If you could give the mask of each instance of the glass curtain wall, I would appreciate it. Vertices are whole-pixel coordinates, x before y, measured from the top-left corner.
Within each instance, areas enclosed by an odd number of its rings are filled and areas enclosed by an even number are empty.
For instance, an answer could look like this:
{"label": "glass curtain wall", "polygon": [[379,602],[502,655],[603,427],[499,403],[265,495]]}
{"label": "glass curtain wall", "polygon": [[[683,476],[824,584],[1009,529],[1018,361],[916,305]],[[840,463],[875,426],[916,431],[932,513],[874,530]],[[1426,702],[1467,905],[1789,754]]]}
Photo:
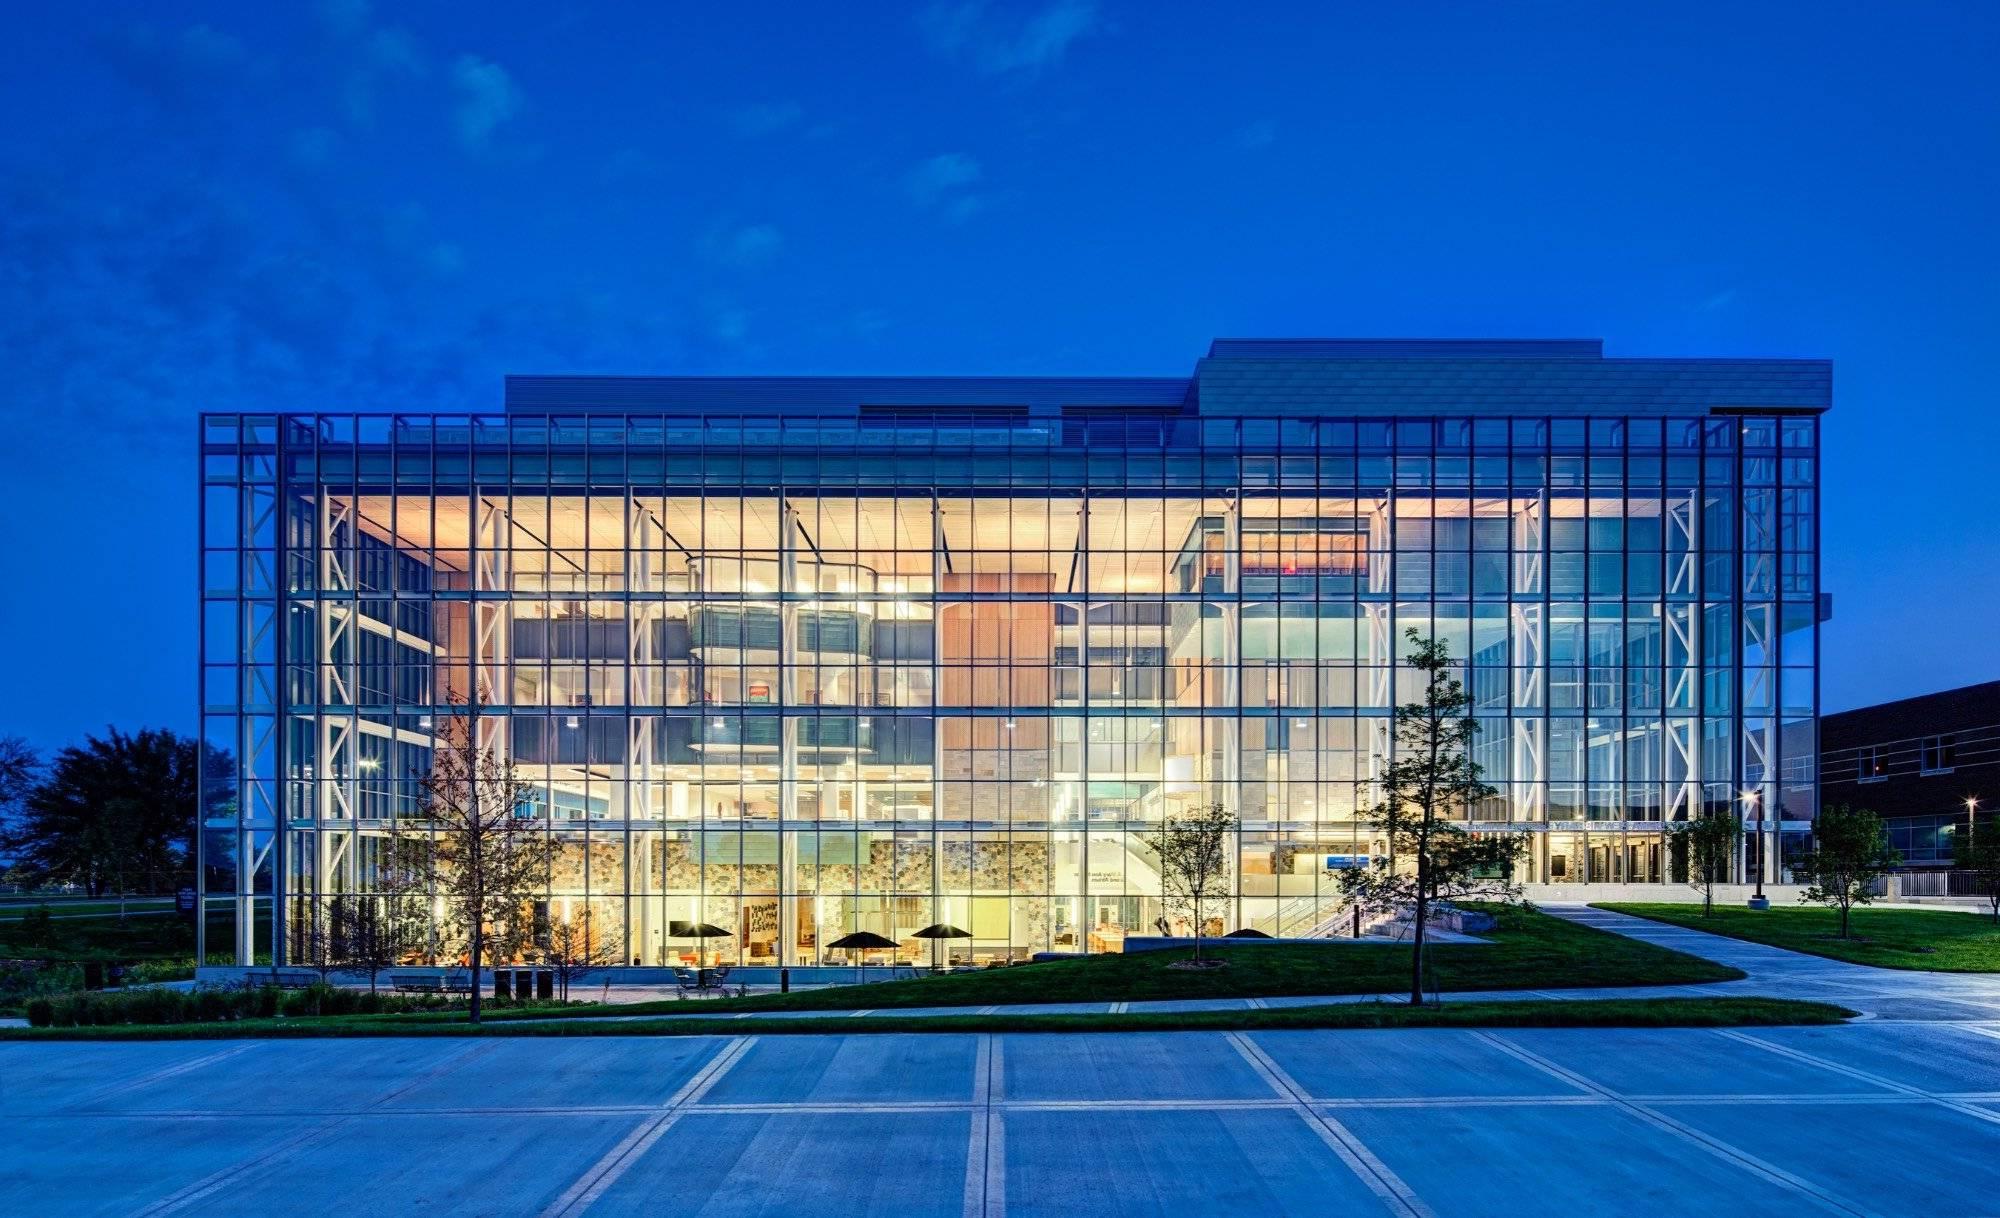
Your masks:
{"label": "glass curtain wall", "polygon": [[1666,883],[1675,877],[1663,825],[1717,810],[1757,824],[1741,864],[1777,879],[1778,819],[1810,820],[1814,801],[1816,420],[1800,417],[1219,418],[1078,410],[1063,418],[212,416],[204,425],[204,741],[235,762],[235,782],[201,811],[210,952],[269,953],[331,897],[374,890],[386,824],[414,812],[432,746],[454,716],[475,715],[477,738],[534,788],[527,814],[559,844],[543,918],[589,909],[629,963],[816,964],[840,934],[871,929],[927,961],[934,947],[911,932],[937,921],[971,932],[939,950],[975,963],[1045,951],[1118,951],[1126,935],[1192,929],[1164,912],[1147,830],[1165,816],[1219,802],[1240,819],[1230,894],[1204,929],[1304,934],[1334,913],[1339,869],[1382,849],[1365,824],[1396,704],[1417,695],[1401,632],[1436,633],[1464,663],[1478,725],[1476,756],[1500,794],[1476,812],[1475,830],[1527,834],[1530,883]]}

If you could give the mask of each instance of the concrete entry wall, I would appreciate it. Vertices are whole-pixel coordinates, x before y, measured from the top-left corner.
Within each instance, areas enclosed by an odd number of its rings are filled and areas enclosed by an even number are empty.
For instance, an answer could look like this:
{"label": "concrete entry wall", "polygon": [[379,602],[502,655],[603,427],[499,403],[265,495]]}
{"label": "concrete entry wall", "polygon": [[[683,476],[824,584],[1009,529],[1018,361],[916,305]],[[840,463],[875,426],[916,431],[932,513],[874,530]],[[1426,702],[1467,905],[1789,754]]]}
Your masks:
{"label": "concrete entry wall", "polygon": [[[1579,903],[1614,902],[1701,903],[1702,892],[1686,883],[1659,884],[1537,884],[1523,886],[1523,896],[1534,903]],[[1797,905],[1805,889],[1803,885],[1766,883],[1762,890],[1773,907]],[[1745,905],[1755,889],[1751,884],[1719,884],[1714,888],[1717,905]]]}

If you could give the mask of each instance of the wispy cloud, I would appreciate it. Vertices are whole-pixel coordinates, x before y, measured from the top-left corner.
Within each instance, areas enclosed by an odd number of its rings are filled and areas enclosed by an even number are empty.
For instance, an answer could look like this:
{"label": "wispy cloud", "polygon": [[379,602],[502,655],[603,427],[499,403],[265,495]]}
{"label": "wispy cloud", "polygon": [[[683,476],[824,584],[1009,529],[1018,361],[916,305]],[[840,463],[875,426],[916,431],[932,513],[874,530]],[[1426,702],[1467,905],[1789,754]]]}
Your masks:
{"label": "wispy cloud", "polygon": [[1235,133],[1235,143],[1241,149],[1253,151],[1268,147],[1275,143],[1277,138],[1277,127],[1273,120],[1266,118],[1249,123]]}
{"label": "wispy cloud", "polygon": [[730,124],[737,134],[750,138],[774,135],[797,126],[805,116],[802,107],[792,102],[775,102],[746,106],[738,109],[730,115]]}
{"label": "wispy cloud", "polygon": [[1018,4],[994,5],[985,0],[938,0],[919,13],[919,25],[932,49],[947,58],[970,63],[987,73],[1036,72],[1058,65],[1077,41],[1101,28],[1095,0],[1059,0],[1034,10]]}
{"label": "wispy cloud", "polygon": [[1698,303],[1695,311],[1701,313],[1710,313],[1725,310],[1734,304],[1739,294],[1736,287],[1730,286],[1713,293]]}
{"label": "wispy cloud", "polygon": [[935,203],[948,193],[976,182],[983,176],[981,166],[975,158],[960,152],[950,152],[931,157],[915,166],[906,177],[906,183],[912,195],[919,203]]}
{"label": "wispy cloud", "polygon": [[931,157],[917,164],[905,174],[904,185],[913,201],[921,208],[934,211],[952,222],[965,220],[984,207],[984,199],[974,188],[983,178],[983,169],[976,159],[962,152],[948,152]]}
{"label": "wispy cloud", "polygon": [[520,112],[526,99],[506,68],[496,63],[467,54],[459,56],[452,68],[452,80],[456,97],[453,120],[461,144],[470,151],[486,151],[497,129]]}
{"label": "wispy cloud", "polygon": [[783,243],[782,231],[770,224],[759,223],[740,226],[724,226],[710,233],[703,244],[708,256],[721,263],[745,268],[765,265],[775,258]]}
{"label": "wispy cloud", "polygon": [[262,64],[239,38],[205,24],[194,24],[169,33],[142,22],[111,30],[97,40],[97,48],[104,63],[128,85],[164,107],[181,107],[213,95],[246,73],[261,70]]}

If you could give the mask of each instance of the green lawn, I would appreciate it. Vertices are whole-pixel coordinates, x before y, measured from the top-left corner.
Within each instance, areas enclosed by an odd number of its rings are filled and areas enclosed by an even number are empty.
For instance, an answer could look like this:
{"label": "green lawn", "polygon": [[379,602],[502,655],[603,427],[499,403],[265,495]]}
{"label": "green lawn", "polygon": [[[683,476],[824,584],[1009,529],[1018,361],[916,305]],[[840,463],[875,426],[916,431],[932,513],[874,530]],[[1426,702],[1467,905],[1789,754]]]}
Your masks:
{"label": "green lawn", "polygon": [[792,1034],[952,1032],[1081,1032],[1448,1027],[1696,1027],[1837,1024],[1855,1013],[1829,1004],[1764,998],[1671,999],[1457,1003],[1413,1008],[1403,1004],[1364,1002],[1272,1010],[1078,1015],[1011,1014],[932,1016],[871,1016],[818,1019],[589,1019],[493,1020],[470,1026],[461,1017],[365,1016],[248,1020],[219,1023],[31,1029],[0,1028],[0,1040],[187,1040],[257,1038],[484,1036],[781,1035]]}
{"label": "green lawn", "polygon": [[[116,899],[0,897],[0,921],[19,918],[46,904],[53,916],[60,918],[66,915],[107,915],[115,917],[120,909]],[[127,914],[151,913],[174,907],[174,897],[132,897],[125,902]]]}
{"label": "green lawn", "polygon": [[1915,907],[1876,908],[1860,906],[1851,912],[1851,939],[1838,938],[1838,912],[1817,906],[1777,907],[1764,911],[1718,906],[1712,916],[1704,917],[1698,904],[1648,903],[1602,903],[1596,907],[1736,938],[1850,962],[1888,968],[1958,972],[2000,972],[2000,927],[1988,915],[1945,909]]}
{"label": "green lawn", "polygon": [[[1397,944],[1330,944],[1210,946],[1205,953],[1229,960],[1228,969],[1194,972],[1167,968],[1189,954],[1179,950],[1101,955],[974,972],[705,1002],[704,1009],[743,1011],[971,1006],[1229,997],[1309,996],[1407,991],[1410,949]],[[1657,985],[1731,980],[1744,976],[1738,970],[1524,909],[1495,907],[1500,923],[1487,944],[1436,944],[1428,951],[1432,988],[1449,991]],[[680,999],[575,1009],[565,1015],[668,1013],[688,1009]]]}
{"label": "green lawn", "polygon": [[[22,918],[15,916],[0,919],[0,957],[54,960],[96,959],[120,963],[194,956],[195,936],[189,918],[173,915],[150,914],[119,919],[115,910],[86,917],[53,917],[48,927],[53,938],[46,944],[31,944],[24,939]],[[211,942],[228,945],[226,915],[211,916]],[[225,937],[216,939],[219,930]]]}

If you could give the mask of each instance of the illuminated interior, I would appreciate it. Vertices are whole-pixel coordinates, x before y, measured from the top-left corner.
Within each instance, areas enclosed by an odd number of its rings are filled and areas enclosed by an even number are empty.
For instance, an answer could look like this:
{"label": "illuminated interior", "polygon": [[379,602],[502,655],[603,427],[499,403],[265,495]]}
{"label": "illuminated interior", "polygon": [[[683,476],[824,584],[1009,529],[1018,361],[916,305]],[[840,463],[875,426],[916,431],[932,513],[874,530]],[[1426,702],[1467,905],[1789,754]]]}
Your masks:
{"label": "illuminated interior", "polygon": [[[1814,795],[1816,420],[1675,418],[1200,420],[1200,436],[1124,416],[1110,437],[1049,432],[964,430],[962,458],[944,422],[896,425],[928,447],[878,463],[854,421],[693,420],[677,449],[677,418],[299,418],[265,457],[257,420],[211,423],[205,516],[204,738],[242,763],[236,786],[204,814],[204,887],[239,904],[238,958],[264,952],[251,910],[273,893],[295,927],[330,897],[374,892],[386,825],[414,812],[435,739],[471,704],[481,745],[514,764],[561,854],[538,918],[588,911],[628,964],[842,962],[826,944],[857,929],[894,939],[897,959],[988,963],[1046,952],[1118,951],[1128,935],[1193,929],[1164,905],[1146,831],[1168,814],[1222,803],[1240,820],[1231,877],[1204,930],[1310,934],[1339,913],[1338,870],[1382,850],[1365,824],[1395,705],[1417,692],[1397,658],[1405,628],[1439,636],[1464,663],[1483,775],[1500,793],[1472,812],[1470,828],[1528,835],[1520,879],[1535,885],[1674,882],[1663,826],[1711,810],[1808,823]],[[1013,453],[988,491],[949,494],[933,486],[976,484],[992,444]],[[751,490],[754,442],[770,446],[768,488]],[[971,933],[937,945],[912,933],[939,921]]]}

